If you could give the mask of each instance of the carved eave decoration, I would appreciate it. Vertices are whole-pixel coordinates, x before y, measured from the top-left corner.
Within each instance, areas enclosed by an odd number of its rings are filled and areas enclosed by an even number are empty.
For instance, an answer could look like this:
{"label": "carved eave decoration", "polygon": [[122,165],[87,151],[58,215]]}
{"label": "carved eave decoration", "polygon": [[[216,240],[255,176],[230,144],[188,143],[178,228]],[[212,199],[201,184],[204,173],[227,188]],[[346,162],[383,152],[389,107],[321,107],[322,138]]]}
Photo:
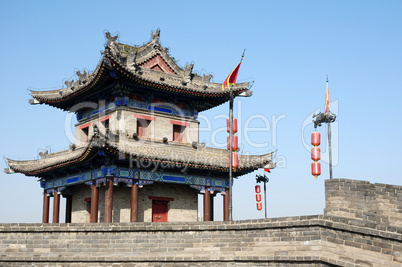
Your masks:
{"label": "carved eave decoration", "polygon": [[[151,41],[139,47],[131,46],[116,42],[118,36],[111,36],[110,33],[106,33],[106,37],[107,41],[103,57],[93,73],[81,72],[76,72],[78,79],[64,82],[67,87],[62,89],[47,91],[37,91],[31,90],[32,98],[31,103],[42,103],[64,109],[68,109],[72,104],[78,101],[89,100],[93,101],[98,99],[88,99],[101,89],[106,81],[118,78],[127,80],[128,82],[152,89],[173,94],[202,99],[208,101],[212,101],[215,106],[227,101],[229,97],[229,90],[222,91],[222,84],[211,82],[212,75],[205,75],[201,76],[192,72],[194,64],[186,64],[184,69],[180,68],[169,54],[168,49],[161,46],[159,42],[160,31],[157,29],[156,33],[152,33],[152,37]],[[249,82],[235,84],[232,88],[235,96],[249,90]]]}

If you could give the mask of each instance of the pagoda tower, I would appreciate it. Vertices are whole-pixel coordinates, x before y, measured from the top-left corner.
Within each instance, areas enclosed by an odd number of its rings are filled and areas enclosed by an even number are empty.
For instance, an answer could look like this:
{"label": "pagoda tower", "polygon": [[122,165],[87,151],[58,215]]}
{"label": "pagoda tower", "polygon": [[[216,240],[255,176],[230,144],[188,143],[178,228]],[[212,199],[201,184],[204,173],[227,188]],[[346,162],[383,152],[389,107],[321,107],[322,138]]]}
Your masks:
{"label": "pagoda tower", "polygon": [[[223,195],[224,220],[228,220],[228,195],[229,185],[228,150],[207,147],[199,142],[197,114],[229,101],[229,91],[222,91],[222,84],[211,82],[212,75],[199,75],[192,72],[193,64],[187,64],[184,69],[178,66],[166,47],[162,48],[159,41],[160,31],[156,30],[149,42],[141,46],[132,46],[117,42],[117,37],[106,33],[107,42],[100,61],[93,73],[77,72],[78,79],[65,82],[66,88],[49,91],[31,91],[30,104],[44,104],[75,113],[78,122],[75,126],[75,141],[68,150],[54,153],[41,153],[41,159],[21,161],[8,159],[8,173],[16,172],[39,178],[43,192],[43,223],[49,223],[49,203],[53,200],[52,223],[59,223],[60,196],[66,198],[66,211],[65,222],[139,222],[198,221],[198,194],[203,194],[204,208],[204,221],[213,220],[213,198],[218,193]],[[270,164],[272,159],[272,152],[264,155],[239,155],[239,168],[234,169],[233,176],[238,177]],[[234,97],[249,90],[249,83],[240,83],[231,87]]]}

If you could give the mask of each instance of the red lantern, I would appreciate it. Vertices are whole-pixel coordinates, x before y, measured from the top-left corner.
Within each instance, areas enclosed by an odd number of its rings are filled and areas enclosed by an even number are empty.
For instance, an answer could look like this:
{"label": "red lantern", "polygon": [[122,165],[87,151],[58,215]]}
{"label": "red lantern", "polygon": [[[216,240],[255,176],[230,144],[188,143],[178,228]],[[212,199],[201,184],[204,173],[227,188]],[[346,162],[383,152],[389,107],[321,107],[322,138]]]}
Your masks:
{"label": "red lantern", "polygon": [[311,150],[311,158],[313,161],[317,161],[320,160],[320,148],[318,147],[312,147]]}
{"label": "red lantern", "polygon": [[321,173],[321,167],[320,162],[316,161],[314,163],[313,161],[311,165],[312,175],[316,177],[320,175]]}
{"label": "red lantern", "polygon": [[256,196],[256,200],[257,202],[261,202],[261,194],[257,193]]}
{"label": "red lantern", "polygon": [[262,203],[261,202],[257,202],[257,210],[260,210],[258,211],[262,210]]}
{"label": "red lantern", "polygon": [[257,193],[261,193],[261,189],[259,185],[256,185],[255,188],[255,192]]}
{"label": "red lantern", "polygon": [[[232,167],[234,168],[238,168],[239,166],[239,162],[238,153],[236,152],[232,152]],[[228,153],[228,167],[229,165],[230,158],[230,153]]]}
{"label": "red lantern", "polygon": [[[233,129],[233,133],[237,133],[238,130],[237,125],[237,119],[235,118],[233,118],[233,122],[232,125]],[[230,123],[228,118],[227,121],[227,132],[230,133]]]}
{"label": "red lantern", "polygon": [[235,168],[238,168],[239,166],[239,161],[238,154],[237,152],[233,152],[233,161],[232,165],[233,164],[232,166]]}
{"label": "red lantern", "polygon": [[[232,140],[232,151],[237,151],[239,147],[238,146],[238,136],[234,135],[231,137],[233,137]],[[228,136],[227,139],[227,149],[230,150],[230,136]]]}
{"label": "red lantern", "polygon": [[312,133],[311,138],[311,144],[314,146],[319,146],[320,144],[320,133],[316,131]]}

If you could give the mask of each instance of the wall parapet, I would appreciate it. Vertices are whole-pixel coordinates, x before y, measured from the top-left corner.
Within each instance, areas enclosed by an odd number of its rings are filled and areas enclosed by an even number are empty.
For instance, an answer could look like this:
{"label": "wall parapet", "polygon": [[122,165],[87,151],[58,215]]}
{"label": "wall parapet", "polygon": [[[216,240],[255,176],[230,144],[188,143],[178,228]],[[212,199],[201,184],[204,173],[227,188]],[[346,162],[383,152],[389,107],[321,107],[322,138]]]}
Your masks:
{"label": "wall parapet", "polygon": [[291,266],[303,263],[313,266],[325,266],[333,264],[341,266],[358,266],[366,264],[373,266],[400,266],[402,262],[402,228],[360,220],[329,216],[318,215],[227,222],[149,223],[45,224],[0,224],[0,263],[8,265],[30,265],[43,266],[49,263],[73,266],[89,263],[108,264],[115,263],[128,266],[133,263],[151,265],[158,263],[165,265],[183,264],[224,265],[230,263],[287,264]]}
{"label": "wall parapet", "polygon": [[324,215],[345,217],[360,220],[375,222],[377,224],[390,225],[402,227],[402,186],[376,183],[372,185],[369,181],[365,181],[346,179],[333,179],[325,181],[326,206],[324,210]]}

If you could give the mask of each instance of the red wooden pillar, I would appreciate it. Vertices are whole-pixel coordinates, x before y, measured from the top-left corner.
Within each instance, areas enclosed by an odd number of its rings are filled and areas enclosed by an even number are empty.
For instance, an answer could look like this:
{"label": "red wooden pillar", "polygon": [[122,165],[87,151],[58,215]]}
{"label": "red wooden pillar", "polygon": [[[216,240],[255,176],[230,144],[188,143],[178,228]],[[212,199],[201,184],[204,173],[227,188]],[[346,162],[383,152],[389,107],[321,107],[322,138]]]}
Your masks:
{"label": "red wooden pillar", "polygon": [[67,195],[66,197],[65,195],[66,200],[65,221],[65,223],[71,223],[72,207],[72,197],[71,195]]}
{"label": "red wooden pillar", "polygon": [[106,182],[105,199],[105,203],[104,222],[108,223],[112,222],[112,215],[113,197],[113,177],[106,177]]}
{"label": "red wooden pillar", "polygon": [[131,208],[130,221],[133,222],[138,222],[138,193],[139,187],[137,183],[136,184],[137,180],[133,180],[133,185],[131,189]]}
{"label": "red wooden pillar", "polygon": [[59,223],[59,219],[60,201],[60,196],[57,191],[57,188],[54,192],[53,197],[54,197],[53,210],[53,218],[52,223]]}
{"label": "red wooden pillar", "polygon": [[50,198],[47,194],[46,190],[44,190],[43,199],[43,212],[42,223],[49,223],[49,205],[50,203],[49,198]]}
{"label": "red wooden pillar", "polygon": [[211,219],[211,198],[210,194],[209,187],[205,187],[205,191],[203,201],[204,211],[203,218],[204,216],[204,221],[210,221]]}
{"label": "red wooden pillar", "polygon": [[225,195],[223,197],[223,219],[224,221],[228,221],[229,219],[229,189],[226,189]]}
{"label": "red wooden pillar", "polygon": [[98,221],[98,206],[99,194],[99,190],[95,182],[94,183],[91,187],[91,215],[90,222],[93,223],[97,223]]}
{"label": "red wooden pillar", "polygon": [[210,220],[213,221],[214,221],[214,194],[210,194]]}

